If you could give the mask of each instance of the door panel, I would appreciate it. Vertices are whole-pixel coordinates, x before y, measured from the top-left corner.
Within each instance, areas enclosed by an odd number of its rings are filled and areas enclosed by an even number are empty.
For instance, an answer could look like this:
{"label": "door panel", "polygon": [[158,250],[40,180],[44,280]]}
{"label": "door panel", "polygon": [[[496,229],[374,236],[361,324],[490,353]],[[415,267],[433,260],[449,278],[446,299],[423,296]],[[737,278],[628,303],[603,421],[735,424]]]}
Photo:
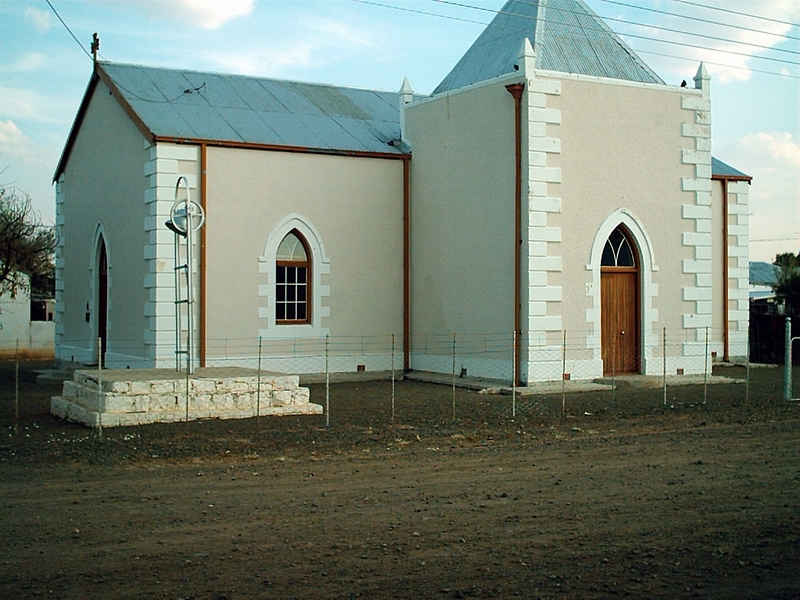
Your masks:
{"label": "door panel", "polygon": [[107,344],[107,295],[108,291],[107,262],[107,256],[104,242],[101,239],[98,275],[98,336],[101,340],[102,365],[105,365],[105,356]]}
{"label": "door panel", "polygon": [[601,275],[602,352],[604,364],[604,374],[638,372],[639,368],[638,285],[638,271],[603,271]]}

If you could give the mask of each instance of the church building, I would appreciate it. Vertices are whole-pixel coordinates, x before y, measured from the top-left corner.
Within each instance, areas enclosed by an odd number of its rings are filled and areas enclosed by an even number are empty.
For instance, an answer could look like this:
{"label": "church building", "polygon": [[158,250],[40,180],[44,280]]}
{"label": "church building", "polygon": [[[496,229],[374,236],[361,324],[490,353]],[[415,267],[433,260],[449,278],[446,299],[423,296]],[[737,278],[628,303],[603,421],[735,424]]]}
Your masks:
{"label": "church building", "polygon": [[[193,320],[184,324],[197,341],[194,359],[201,365],[254,364],[259,338],[265,343],[264,367],[293,373],[322,371],[320,347],[324,339],[378,339],[396,333],[398,369],[451,372],[450,349],[430,341],[458,332],[504,336],[504,352],[470,352],[459,358],[459,368],[472,375],[528,382],[561,378],[564,331],[569,338],[566,371],[573,380],[611,373],[661,374],[665,357],[668,373],[702,373],[711,359],[746,356],[748,323],[748,176],[711,156],[711,78],[701,63],[691,88],[666,84],[580,0],[509,1],[429,97],[415,94],[407,80],[397,93],[271,79],[97,61],[55,174],[58,241],[56,264],[56,354],[61,359],[103,363],[115,367],[175,366],[176,341],[187,337],[176,315],[175,234],[163,225],[170,218],[179,177],[206,215],[193,246],[192,279],[198,292]],[[328,367],[334,371],[388,370],[394,353],[385,344],[379,350],[340,358]]]}

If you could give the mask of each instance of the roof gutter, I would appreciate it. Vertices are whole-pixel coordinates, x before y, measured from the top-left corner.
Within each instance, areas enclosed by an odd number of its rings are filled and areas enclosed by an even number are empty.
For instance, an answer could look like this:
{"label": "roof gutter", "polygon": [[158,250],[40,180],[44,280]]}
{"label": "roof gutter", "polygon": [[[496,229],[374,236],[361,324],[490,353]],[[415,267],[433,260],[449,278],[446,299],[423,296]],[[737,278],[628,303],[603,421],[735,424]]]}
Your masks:
{"label": "roof gutter", "polygon": [[[199,358],[201,367],[206,367],[207,351],[207,240],[208,220],[206,216],[205,226],[200,228],[200,294],[199,335]],[[200,201],[205,215],[208,215],[207,188],[207,148],[204,143],[200,148]]]}
{"label": "roof gutter", "polygon": [[411,153],[400,153],[350,150],[317,148],[312,147],[256,143],[231,140],[219,140],[200,138],[187,138],[155,135],[152,139],[156,142],[161,142],[181,144],[202,145],[216,147],[251,149],[327,155],[402,160],[411,159]]}
{"label": "roof gutter", "polygon": [[524,83],[514,83],[506,86],[507,91],[513,96],[515,109],[514,121],[515,139],[515,198],[514,202],[515,208],[514,241],[514,311],[514,382],[517,386],[521,385],[520,360],[521,291],[521,259],[520,255],[522,247],[521,221],[522,213],[522,150],[521,146],[522,134],[521,108]]}
{"label": "roof gutter", "polygon": [[723,361],[729,362],[729,279],[728,232],[728,179],[721,179],[722,187],[722,247],[723,299]]}
{"label": "roof gutter", "polygon": [[752,176],[744,175],[730,175],[716,174],[712,174],[711,178],[712,180],[731,181],[745,181],[751,184],[752,180]]}
{"label": "roof gutter", "polygon": [[403,361],[405,373],[410,370],[410,345],[411,341],[410,328],[410,217],[410,157],[403,160]]}

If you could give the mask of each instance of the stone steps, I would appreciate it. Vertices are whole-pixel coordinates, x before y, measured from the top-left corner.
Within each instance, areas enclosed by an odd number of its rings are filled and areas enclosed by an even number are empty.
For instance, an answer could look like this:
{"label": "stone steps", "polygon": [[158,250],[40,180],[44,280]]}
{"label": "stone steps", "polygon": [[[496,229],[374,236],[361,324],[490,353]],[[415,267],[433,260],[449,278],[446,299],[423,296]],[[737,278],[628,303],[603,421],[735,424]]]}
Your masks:
{"label": "stone steps", "polygon": [[260,382],[257,376],[205,377],[189,377],[189,398],[187,410],[187,380],[176,373],[174,378],[165,378],[161,372],[159,378],[143,379],[133,371],[123,380],[117,371],[112,379],[104,377],[99,387],[97,371],[83,371],[74,372],[72,381],[64,381],[62,395],[51,398],[51,413],[58,417],[96,427],[101,424],[105,427],[161,422],[174,422],[188,420],[215,418],[247,418],[263,415],[322,414],[322,407],[309,402],[309,389],[299,386],[299,376],[275,374],[262,375]]}

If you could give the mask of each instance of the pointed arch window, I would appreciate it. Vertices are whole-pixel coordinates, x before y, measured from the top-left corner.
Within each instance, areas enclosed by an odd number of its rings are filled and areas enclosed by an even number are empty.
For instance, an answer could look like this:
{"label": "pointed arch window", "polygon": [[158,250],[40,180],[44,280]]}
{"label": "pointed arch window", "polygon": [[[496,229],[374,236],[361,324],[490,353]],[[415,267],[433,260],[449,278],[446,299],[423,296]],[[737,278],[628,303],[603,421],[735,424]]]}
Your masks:
{"label": "pointed arch window", "polygon": [[307,243],[301,234],[295,229],[288,233],[281,242],[278,248],[276,259],[276,293],[275,316],[277,324],[306,324],[311,323],[311,255]]}
{"label": "pointed arch window", "polygon": [[612,267],[637,268],[637,263],[636,252],[633,244],[627,232],[621,224],[612,232],[606,242],[601,259],[601,267]]}

